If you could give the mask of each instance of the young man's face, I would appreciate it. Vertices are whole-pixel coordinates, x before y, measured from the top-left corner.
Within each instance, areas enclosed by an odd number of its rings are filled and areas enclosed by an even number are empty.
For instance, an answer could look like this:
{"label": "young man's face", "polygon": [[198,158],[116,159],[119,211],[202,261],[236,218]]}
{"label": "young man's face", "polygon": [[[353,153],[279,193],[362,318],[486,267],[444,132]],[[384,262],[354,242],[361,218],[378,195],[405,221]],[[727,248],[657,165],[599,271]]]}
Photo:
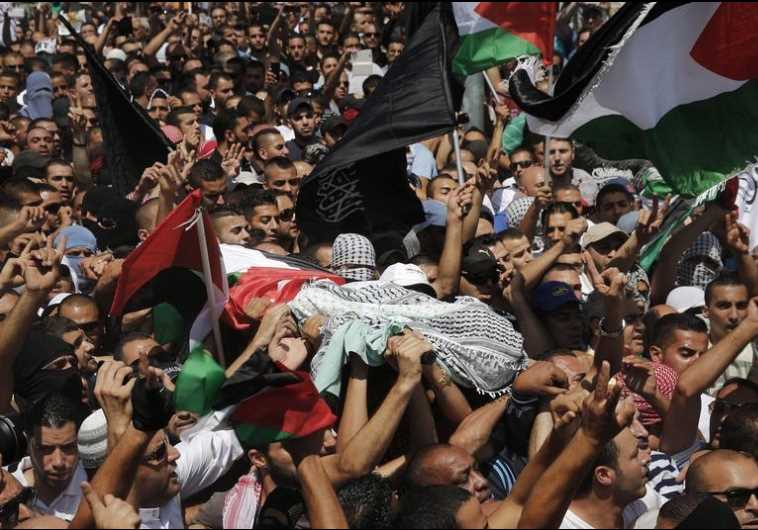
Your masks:
{"label": "young man's face", "polygon": [[334,37],[334,28],[329,24],[319,24],[317,30],[316,38],[318,43],[322,47],[327,47],[331,45]]}
{"label": "young man's face", "polygon": [[230,80],[224,78],[220,78],[214,90],[212,90],[212,94],[217,106],[223,107],[227,99],[233,95],[234,91],[234,83]]}
{"label": "young man's face", "polygon": [[572,303],[564,305],[555,311],[546,315],[544,319],[550,334],[555,342],[557,347],[561,348],[576,349],[582,349],[584,338],[584,328],[580,308],[578,303]]}
{"label": "young man's face", "polygon": [[545,229],[547,239],[550,246],[551,246],[560,241],[564,236],[568,224],[572,219],[572,215],[569,213],[554,213],[548,217],[547,227]]}
{"label": "young man's face", "polygon": [[74,191],[76,186],[73,169],[71,166],[60,164],[53,164],[47,168],[47,183],[55,188],[60,192],[62,200],[66,203],[72,202]]}
{"label": "young man's face", "polygon": [[262,27],[258,26],[252,26],[248,32],[248,36],[251,48],[255,51],[259,52],[265,50],[266,39],[266,35],[264,32]]}
{"label": "young man's face", "polygon": [[250,243],[251,237],[248,228],[247,220],[242,215],[237,216],[227,216],[214,220],[213,225],[217,236],[222,243],[232,245],[246,246]]}
{"label": "young man's face", "polygon": [[689,330],[683,330],[677,329],[672,333],[671,337],[664,341],[663,346],[653,345],[650,352],[653,360],[666,365],[673,369],[680,375],[693,364],[698,360],[700,356],[708,350],[709,342],[707,334]]}
{"label": "young man's face", "polygon": [[30,453],[34,469],[35,479],[45,484],[45,486],[61,494],[69,484],[76,470],[79,458],[77,442],[77,430],[74,422],[68,422],[59,428],[42,426],[37,437],[35,435]]}
{"label": "young man's face", "polygon": [[626,193],[619,191],[605,194],[597,206],[597,217],[600,222],[607,222],[616,225],[622,216],[634,210],[634,204]]}
{"label": "young man's face", "polygon": [[53,135],[45,129],[41,127],[36,127],[29,131],[27,138],[27,145],[29,149],[38,153],[44,156],[51,156],[53,145]]}
{"label": "young man's face", "polygon": [[390,64],[394,63],[395,60],[401,55],[405,47],[404,43],[394,42],[389,44],[387,57]]}
{"label": "young man's face", "polygon": [[594,262],[600,271],[604,271],[615,257],[617,252],[622,248],[627,239],[621,234],[614,234],[606,238],[593,244],[588,247],[589,252],[592,257]]}
{"label": "young man's face", "polygon": [[304,39],[297,37],[289,40],[288,48],[288,52],[291,59],[295,62],[301,62],[305,59],[306,48]]}
{"label": "young man's face", "polygon": [[301,179],[297,174],[296,168],[292,167],[288,169],[282,169],[276,166],[267,168],[265,179],[265,187],[273,191],[277,191],[287,193],[294,201],[299,191]]}
{"label": "young man's face", "polygon": [[749,293],[747,287],[743,285],[725,285],[723,286],[717,286],[711,289],[711,296],[710,303],[706,308],[705,316],[709,319],[710,323],[712,336],[718,341],[736,329],[741,322],[746,318],[749,301]]}
{"label": "young man's face", "polygon": [[276,205],[260,205],[255,208],[249,220],[251,229],[261,231],[264,235],[264,239],[262,242],[274,243],[278,241],[279,231],[279,212]]}
{"label": "young man's face", "polygon": [[530,241],[524,236],[519,239],[507,239],[503,240],[503,244],[508,254],[509,259],[517,271],[521,270],[533,260]]}
{"label": "young man's face", "polygon": [[12,77],[0,76],[0,102],[6,102],[14,99],[18,92],[16,79]]}
{"label": "young man's face", "polygon": [[315,132],[315,115],[312,110],[303,110],[293,115],[290,119],[291,124],[295,133],[296,137],[307,140],[313,137]]}
{"label": "young man's face", "polygon": [[569,204],[576,209],[580,216],[584,216],[584,205],[582,201],[581,192],[577,189],[570,188],[566,189],[561,189],[554,192],[554,199],[556,203],[562,203]]}
{"label": "young man's face", "polygon": [[283,137],[279,134],[271,134],[266,137],[261,139],[261,144],[258,149],[260,158],[265,161],[277,157],[287,157],[289,153],[288,149],[285,144]]}
{"label": "young man's face", "polygon": [[202,190],[203,200],[206,207],[211,209],[217,206],[222,206],[224,203],[224,196],[227,191],[227,181],[226,176],[216,181],[205,181],[201,182],[200,189]]}
{"label": "young man's face", "polygon": [[189,140],[192,145],[197,145],[195,139],[199,141],[200,133],[200,128],[197,117],[194,113],[187,113],[179,115],[179,127],[185,140]]}
{"label": "young man's face", "polygon": [[574,151],[571,142],[563,140],[551,140],[549,152],[550,160],[550,170],[552,175],[556,177],[561,177],[567,174],[571,169],[574,159]]}
{"label": "young man's face", "polygon": [[618,453],[616,465],[614,471],[615,478],[614,483],[614,490],[623,502],[627,504],[645,496],[647,480],[647,466],[649,459],[640,454],[639,441],[629,429],[624,429],[614,440]]}

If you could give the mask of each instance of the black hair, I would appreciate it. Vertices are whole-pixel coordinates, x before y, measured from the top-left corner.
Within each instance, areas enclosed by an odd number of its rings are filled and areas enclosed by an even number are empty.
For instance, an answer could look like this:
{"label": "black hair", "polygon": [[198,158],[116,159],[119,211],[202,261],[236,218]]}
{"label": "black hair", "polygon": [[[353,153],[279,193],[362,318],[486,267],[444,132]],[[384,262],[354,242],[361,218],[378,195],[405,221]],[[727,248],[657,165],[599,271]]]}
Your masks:
{"label": "black hair", "polygon": [[76,323],[66,317],[56,316],[49,316],[42,321],[42,329],[48,334],[62,339],[64,334],[74,331],[77,331],[81,329]]}
{"label": "black hair", "polygon": [[717,287],[738,286],[747,287],[745,283],[741,280],[737,274],[732,272],[723,272],[707,285],[705,292],[705,302],[706,306],[710,306],[711,302],[713,299],[713,292]]}
{"label": "black hair", "polygon": [[60,393],[53,393],[42,399],[42,401],[31,408],[26,418],[26,428],[27,436],[31,439],[37,440],[42,427],[55,428],[61,428],[68,423],[74,423],[77,427],[77,431],[80,415],[80,408],[78,404],[74,402],[69,398]]}
{"label": "black hair", "polygon": [[132,79],[129,84],[129,88],[130,92],[135,98],[144,97],[146,94],[149,81],[151,77],[155,77],[149,72],[138,72]]}
{"label": "black hair", "polygon": [[[217,87],[220,80],[223,79],[232,83],[234,83],[234,78],[230,75],[226,73],[222,72],[213,72],[210,77],[208,85],[208,90],[215,90]],[[229,45],[234,46],[233,44],[227,41],[221,41],[223,42],[227,42]]]}
{"label": "black hair", "polygon": [[3,192],[0,196],[0,226],[3,226],[13,222],[15,217],[21,209],[21,205],[16,198]]}
{"label": "black hair", "polygon": [[651,345],[663,348],[667,343],[666,341],[672,338],[675,331],[679,330],[684,331],[692,331],[704,334],[708,334],[708,328],[704,321],[697,317],[687,313],[681,314],[672,314],[662,317],[656,324],[651,339]]}
{"label": "black hair", "polygon": [[225,178],[224,171],[220,163],[211,159],[204,159],[195,163],[190,170],[188,179],[192,188],[199,188],[202,182],[214,182]]}
{"label": "black hair", "polygon": [[261,139],[265,136],[274,134],[281,135],[278,129],[273,127],[269,127],[258,132],[255,135],[252,139],[252,144],[253,148],[257,156],[257,151],[260,147],[260,143]]}
{"label": "black hair", "polygon": [[272,205],[278,207],[278,203],[274,194],[268,190],[252,189],[243,198],[240,206],[246,218],[248,218],[253,215],[255,208],[265,205]]}
{"label": "black hair", "polygon": [[525,237],[524,233],[517,228],[511,227],[497,234],[498,239],[502,241],[511,240],[519,240]]}
{"label": "black hair", "polygon": [[220,109],[212,125],[213,132],[218,142],[220,143],[225,141],[226,132],[231,131],[235,128],[240,117],[240,114],[235,109]]}
{"label": "black hair", "polygon": [[564,203],[553,203],[543,210],[541,219],[543,227],[547,228],[550,217],[555,214],[565,214],[567,213],[571,215],[571,219],[577,219],[579,215],[576,209],[572,205]]}
{"label": "black hair", "polygon": [[590,471],[581,482],[577,491],[577,496],[583,496],[590,493],[594,480],[594,473],[597,467],[609,467],[613,469],[617,469],[619,452],[618,447],[614,440],[610,440],[601,450],[590,469]]}
{"label": "black hair", "polygon": [[608,184],[601,189],[597,195],[595,203],[598,209],[606,196],[612,193],[623,193],[630,202],[635,200],[634,194],[629,191],[626,187],[621,184]]}
{"label": "black hair", "polygon": [[267,161],[264,170],[264,175],[269,167],[275,167],[281,170],[289,170],[295,168],[294,164],[288,157],[275,157]]}
{"label": "black hair", "polygon": [[358,530],[365,529],[391,529],[393,520],[392,506],[393,490],[388,481],[374,474],[369,474],[348,483],[340,489],[337,495],[346,517],[349,528]]}
{"label": "black hair", "polygon": [[456,515],[461,506],[470,500],[472,496],[468,491],[456,486],[410,487],[401,498],[399,510],[394,526],[396,528],[421,529],[448,529],[457,527]]}
{"label": "black hair", "polygon": [[749,454],[754,458],[758,459],[758,403],[743,403],[739,408],[727,416],[722,425],[719,447],[721,449],[731,450]]}
{"label": "black hair", "polygon": [[65,68],[72,69],[75,71],[79,71],[79,63],[76,55],[68,53],[61,53],[55,55],[52,60],[52,65],[58,64],[62,64]]}
{"label": "black hair", "polygon": [[237,108],[238,113],[243,116],[247,116],[251,111],[256,113],[263,119],[265,119],[266,109],[263,101],[261,101],[258,97],[250,95],[246,95],[241,98]]}
{"label": "black hair", "polygon": [[180,126],[179,116],[187,114],[194,114],[193,108],[189,106],[184,106],[175,108],[167,115],[166,119],[166,123],[176,127]]}
{"label": "black hair", "polygon": [[39,191],[38,187],[32,182],[24,178],[14,177],[9,179],[3,183],[2,188],[3,193],[12,198],[18,201],[23,193],[38,193]]}
{"label": "black hair", "polygon": [[129,344],[136,341],[150,340],[154,340],[152,336],[146,333],[142,332],[130,332],[121,339],[116,346],[114,350],[113,355],[114,360],[118,361],[122,361],[124,357],[124,348]]}
{"label": "black hair", "polygon": [[367,77],[364,81],[362,87],[364,94],[369,95],[375,91],[382,79],[382,76],[374,74]]}

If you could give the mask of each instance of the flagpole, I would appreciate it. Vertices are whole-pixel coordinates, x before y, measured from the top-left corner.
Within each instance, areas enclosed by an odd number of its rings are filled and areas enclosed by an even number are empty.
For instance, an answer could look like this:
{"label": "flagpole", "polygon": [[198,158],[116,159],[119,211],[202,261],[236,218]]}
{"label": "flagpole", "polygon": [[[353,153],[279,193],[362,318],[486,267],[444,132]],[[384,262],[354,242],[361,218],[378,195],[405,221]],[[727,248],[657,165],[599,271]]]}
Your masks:
{"label": "flagpole", "polygon": [[494,97],[497,104],[500,105],[501,102],[500,97],[486,71],[482,71],[482,73],[488,86],[492,93]]}
{"label": "flagpole", "polygon": [[465,183],[465,179],[461,160],[460,143],[460,137],[458,132],[457,125],[453,130],[453,141],[456,160],[456,164],[459,184],[462,187]]}
{"label": "flagpole", "polygon": [[205,218],[204,211],[201,207],[198,214],[200,218],[196,224],[203,271],[207,294],[207,299],[209,307],[213,333],[220,363],[226,369],[226,364],[222,340],[219,323],[219,315],[216,314],[216,304],[215,285],[213,281],[213,276],[209,258],[205,228],[204,224]]}
{"label": "flagpole", "polygon": [[[551,139],[551,135],[546,135],[545,137],[544,152],[544,160],[545,178],[547,183],[552,186],[552,177],[550,171],[549,144]],[[553,68],[552,63],[548,69],[548,94],[552,96],[553,90]]]}

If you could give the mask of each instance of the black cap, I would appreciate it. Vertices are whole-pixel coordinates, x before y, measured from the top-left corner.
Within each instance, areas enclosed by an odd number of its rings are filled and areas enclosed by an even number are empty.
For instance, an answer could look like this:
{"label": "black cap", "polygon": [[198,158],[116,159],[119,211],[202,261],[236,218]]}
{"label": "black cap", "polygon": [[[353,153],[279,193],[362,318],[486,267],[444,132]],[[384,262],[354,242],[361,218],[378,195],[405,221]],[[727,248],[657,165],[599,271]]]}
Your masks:
{"label": "black cap", "polygon": [[497,260],[493,253],[486,245],[479,243],[474,243],[468,249],[463,258],[462,267],[462,275],[469,281],[475,285],[482,285],[491,281],[496,283],[499,279],[500,271]]}
{"label": "black cap", "polygon": [[310,112],[313,112],[313,106],[308,98],[301,97],[297,97],[288,104],[287,112],[287,116],[290,117],[296,115],[299,110],[304,107],[307,107]]}
{"label": "black cap", "polygon": [[334,131],[338,127],[343,127],[345,130],[348,126],[347,122],[339,115],[332,115],[322,120],[321,130],[322,134]]}

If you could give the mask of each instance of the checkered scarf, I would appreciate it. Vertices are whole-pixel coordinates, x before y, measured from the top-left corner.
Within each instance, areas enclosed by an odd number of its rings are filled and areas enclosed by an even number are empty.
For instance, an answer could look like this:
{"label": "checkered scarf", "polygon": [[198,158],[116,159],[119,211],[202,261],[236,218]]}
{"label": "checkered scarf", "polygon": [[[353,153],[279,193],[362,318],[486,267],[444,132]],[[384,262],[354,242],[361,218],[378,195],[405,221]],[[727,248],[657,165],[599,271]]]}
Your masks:
{"label": "checkered scarf", "polygon": [[527,212],[535,200],[533,197],[523,197],[513,201],[507,208],[505,213],[510,227],[518,227],[526,216]]}
{"label": "checkered scarf", "polygon": [[334,333],[344,324],[358,319],[377,331],[391,321],[403,324],[420,333],[433,345],[438,364],[449,373],[453,381],[462,386],[493,396],[508,392],[518,373],[526,368],[528,360],[523,348],[523,337],[513,327],[510,321],[494,312],[485,304],[473,298],[461,297],[453,303],[445,303],[426,295],[385,282],[370,282],[340,286],[321,280],[302,290],[294,301],[289,304],[294,315],[300,324],[315,314],[326,315],[329,319],[324,327],[322,348],[314,357],[311,363],[312,374],[315,380]]}
{"label": "checkered scarf", "polygon": [[694,286],[705,290],[709,283],[713,281],[721,272],[723,268],[721,243],[711,232],[705,232],[698,237],[693,244],[683,255],[677,270],[677,286]]}
{"label": "checkered scarf", "polygon": [[[646,313],[649,308],[650,298],[650,281],[648,275],[643,268],[636,264],[629,272],[626,287],[626,291],[631,298],[638,304],[644,305]],[[648,289],[647,293],[640,292],[639,287],[639,282],[643,282],[648,285]]]}
{"label": "checkered scarf", "polygon": [[[622,397],[631,396],[639,412],[639,418],[641,423],[645,426],[651,426],[662,422],[660,415],[646,399],[639,395],[630,391],[625,385],[624,376],[620,373],[619,382],[622,386]],[[661,395],[670,400],[678,383],[678,375],[675,370],[665,365],[658,363],[653,363],[654,365],[657,388]]]}
{"label": "checkered scarf", "polygon": [[360,234],[341,234],[334,240],[331,267],[332,271],[346,279],[356,281],[370,281],[377,279],[376,264],[376,254],[372,242]]}

